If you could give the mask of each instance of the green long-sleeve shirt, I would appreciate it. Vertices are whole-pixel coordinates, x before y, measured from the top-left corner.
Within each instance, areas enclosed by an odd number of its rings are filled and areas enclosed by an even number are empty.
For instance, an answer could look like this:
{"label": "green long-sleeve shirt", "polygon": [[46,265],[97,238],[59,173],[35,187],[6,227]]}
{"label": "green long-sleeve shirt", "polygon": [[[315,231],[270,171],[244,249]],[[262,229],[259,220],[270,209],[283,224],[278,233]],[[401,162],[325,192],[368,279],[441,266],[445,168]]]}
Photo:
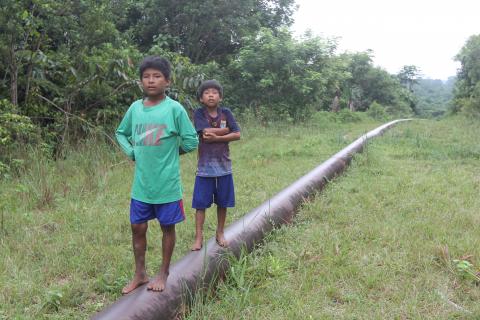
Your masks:
{"label": "green long-sleeve shirt", "polygon": [[171,98],[167,97],[155,106],[145,107],[142,100],[135,101],[128,110],[116,131],[116,137],[122,149],[128,157],[135,161],[135,171],[131,194],[133,199],[148,203],[158,204],[176,201],[182,199],[182,189],[180,176],[179,155],[179,148],[186,152],[194,150],[198,144],[197,134],[183,106]]}

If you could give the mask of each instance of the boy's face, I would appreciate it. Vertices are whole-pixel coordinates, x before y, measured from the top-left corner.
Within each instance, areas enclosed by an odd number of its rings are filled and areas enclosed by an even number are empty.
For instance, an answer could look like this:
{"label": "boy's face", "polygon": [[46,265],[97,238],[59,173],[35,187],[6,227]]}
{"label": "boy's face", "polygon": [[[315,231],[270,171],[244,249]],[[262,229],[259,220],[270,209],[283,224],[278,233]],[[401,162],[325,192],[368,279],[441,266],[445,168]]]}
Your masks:
{"label": "boy's face", "polygon": [[157,97],[161,96],[165,93],[165,89],[170,85],[170,81],[166,79],[162,72],[159,70],[151,68],[148,68],[144,70],[141,81],[145,94],[149,97]]}
{"label": "boy's face", "polygon": [[200,98],[200,102],[206,106],[211,108],[216,107],[218,107],[218,105],[222,100],[222,99],[218,90],[214,88],[209,88],[205,90],[204,90],[201,97]]}

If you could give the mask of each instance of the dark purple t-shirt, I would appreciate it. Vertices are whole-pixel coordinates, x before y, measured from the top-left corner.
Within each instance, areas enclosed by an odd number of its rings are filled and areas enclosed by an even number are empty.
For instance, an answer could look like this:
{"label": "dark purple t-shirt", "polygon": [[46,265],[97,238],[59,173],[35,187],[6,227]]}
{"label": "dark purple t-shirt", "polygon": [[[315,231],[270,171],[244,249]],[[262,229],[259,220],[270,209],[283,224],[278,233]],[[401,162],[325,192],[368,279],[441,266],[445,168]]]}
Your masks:
{"label": "dark purple t-shirt", "polygon": [[[198,149],[198,157],[197,176],[208,177],[217,177],[227,175],[232,173],[232,169],[231,160],[229,156],[229,142],[223,142],[205,143],[201,137]],[[199,133],[206,128],[223,128],[228,127],[231,132],[239,132],[240,129],[231,111],[227,108],[219,107],[217,111],[217,117],[213,118],[209,116],[206,107],[202,107],[195,110],[194,117],[194,122],[195,128]]]}

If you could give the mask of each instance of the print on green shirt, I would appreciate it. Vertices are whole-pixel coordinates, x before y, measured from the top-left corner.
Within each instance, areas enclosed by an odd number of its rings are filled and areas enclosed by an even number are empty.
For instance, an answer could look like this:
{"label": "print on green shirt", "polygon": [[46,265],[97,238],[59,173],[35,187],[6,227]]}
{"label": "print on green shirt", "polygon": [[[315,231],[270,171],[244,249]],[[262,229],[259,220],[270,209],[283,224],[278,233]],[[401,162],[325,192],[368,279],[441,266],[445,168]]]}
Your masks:
{"label": "print on green shirt", "polygon": [[135,145],[140,146],[156,146],[160,145],[162,136],[164,132],[164,130],[167,126],[164,124],[146,123],[148,124],[137,124],[135,127],[135,134],[140,138],[135,143]]}

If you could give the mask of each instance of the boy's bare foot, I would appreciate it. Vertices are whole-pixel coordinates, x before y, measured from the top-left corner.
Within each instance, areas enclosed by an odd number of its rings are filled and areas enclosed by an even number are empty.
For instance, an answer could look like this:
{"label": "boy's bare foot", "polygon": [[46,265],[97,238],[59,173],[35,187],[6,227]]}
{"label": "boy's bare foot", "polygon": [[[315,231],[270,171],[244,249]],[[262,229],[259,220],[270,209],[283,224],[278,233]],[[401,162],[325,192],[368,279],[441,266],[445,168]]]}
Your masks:
{"label": "boy's bare foot", "polygon": [[140,276],[135,275],[132,281],[128,284],[122,289],[122,294],[124,294],[124,295],[129,293],[140,286],[146,283],[148,283],[149,280],[147,276],[146,275]]}
{"label": "boy's bare foot", "polygon": [[217,234],[216,237],[216,242],[219,246],[224,248],[228,247],[228,243],[223,234]]}
{"label": "boy's bare foot", "polygon": [[191,251],[198,251],[202,249],[203,241],[203,239],[198,239],[196,238],[193,245],[192,244]]}
{"label": "boy's bare foot", "polygon": [[149,284],[147,287],[147,290],[151,290],[153,291],[160,292],[164,290],[166,286],[166,283],[169,273],[166,273],[160,272]]}

